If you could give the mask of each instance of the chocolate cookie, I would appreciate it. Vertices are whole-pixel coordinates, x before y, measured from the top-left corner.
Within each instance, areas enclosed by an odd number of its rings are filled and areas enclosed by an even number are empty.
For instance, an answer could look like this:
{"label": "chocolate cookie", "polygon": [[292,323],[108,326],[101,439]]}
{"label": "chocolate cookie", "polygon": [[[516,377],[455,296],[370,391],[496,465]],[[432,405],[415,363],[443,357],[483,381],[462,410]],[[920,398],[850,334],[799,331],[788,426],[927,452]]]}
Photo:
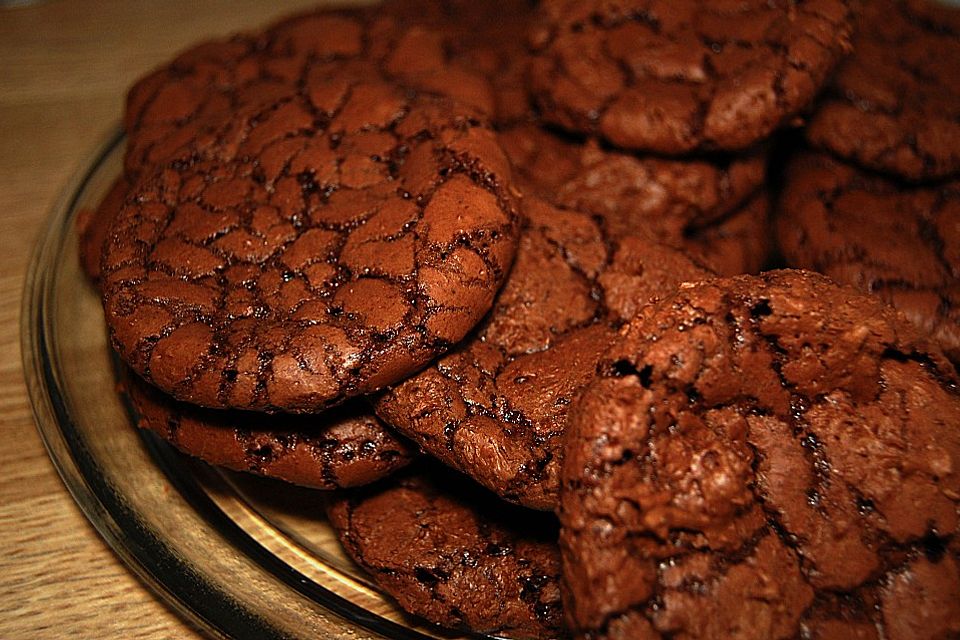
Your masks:
{"label": "chocolate cookie", "polygon": [[566,612],[580,638],[765,638],[825,637],[944,638],[960,634],[960,559],[953,545],[960,533],[960,395],[951,365],[896,312],[878,300],[806,271],[776,271],[763,274],[689,284],[642,311],[600,363],[600,374],[569,411],[560,513]]}
{"label": "chocolate cookie", "polygon": [[77,231],[79,238],[79,254],[81,266],[87,277],[94,282],[98,282],[100,277],[100,262],[102,255],[102,250],[107,237],[110,225],[118,214],[123,205],[131,186],[125,176],[121,175],[113,183],[110,188],[95,209],[84,209],[79,212],[77,218]]}
{"label": "chocolate cookie", "polygon": [[929,187],[910,187],[866,173],[821,154],[805,154],[795,159],[788,168],[786,186],[781,199],[777,231],[780,247],[787,264],[817,270],[836,280],[876,294],[901,311],[925,333],[938,342],[952,360],[960,364],[960,182],[952,181]]}
{"label": "chocolate cookie", "polygon": [[722,219],[742,206],[764,184],[766,155],[758,152],[737,157],[711,160],[671,160],[648,156],[639,156],[603,150],[595,142],[584,145],[579,171],[557,188],[555,200],[560,205],[598,216],[616,233],[639,229],[652,234],[666,243],[676,245],[688,230],[704,226]]}
{"label": "chocolate cookie", "polygon": [[226,40],[205,42],[187,51],[135,84],[128,95],[125,126],[129,139],[125,163],[127,175],[134,177],[157,164],[177,158],[192,159],[206,150],[195,143],[238,111],[255,110],[270,111],[279,99],[302,90],[309,92],[330,78],[347,75],[369,81],[384,80],[400,84],[407,90],[449,97],[491,116],[497,109],[497,95],[492,80],[483,70],[467,64],[448,49],[453,31],[436,20],[402,18],[373,8],[332,10],[322,9],[289,17],[258,33],[240,34]]}
{"label": "chocolate cookie", "polygon": [[191,143],[201,150],[163,165],[139,182],[110,230],[102,264],[104,305],[112,342],[123,359],[146,380],[180,400],[204,406],[272,411],[315,412],[403,379],[460,340],[485,315],[510,266],[517,243],[518,218],[509,189],[510,166],[489,129],[475,118],[474,112],[440,97],[420,96],[394,84],[319,73],[293,92],[278,94],[270,105],[235,111],[215,131]]}
{"label": "chocolate cookie", "polygon": [[415,452],[381,423],[363,402],[355,401],[316,416],[273,416],[248,412],[209,410],[173,400],[130,373],[124,379],[124,388],[138,416],[138,426],[156,433],[182,451],[213,465],[286,481],[298,485],[320,489],[329,489],[360,486],[380,479],[407,465]]}
{"label": "chocolate cookie", "polygon": [[560,561],[556,543],[556,521],[552,516],[505,505],[490,494],[449,472],[427,467],[358,491],[335,494],[329,503],[328,516],[348,554],[374,578],[375,582],[407,611],[438,625],[515,638],[555,638],[563,636],[559,588]]}
{"label": "chocolate cookie", "polygon": [[[496,123],[504,125],[523,120],[529,116],[531,111],[526,86],[526,71],[530,57],[525,45],[525,35],[533,15],[533,3],[529,0],[447,0],[443,2],[432,0],[389,0],[377,7],[379,15],[385,14],[396,18],[398,23],[408,29],[420,29],[430,33],[438,54],[435,59],[443,61],[436,68],[456,68],[487,79],[492,96],[492,109],[489,113]],[[436,83],[443,90],[442,80]]]}
{"label": "chocolate cookie", "polygon": [[615,336],[615,327],[633,315],[647,300],[687,279],[700,279],[712,275],[681,253],[639,236],[608,240],[599,225],[586,214],[562,210],[533,198],[525,203],[530,225],[522,236],[515,266],[484,324],[461,347],[422,372],[390,389],[376,404],[376,414],[435,457],[470,476],[508,500],[539,509],[552,509],[557,503],[561,441],[570,402],[595,375],[596,362]]}
{"label": "chocolate cookie", "polygon": [[601,223],[611,237],[646,235],[688,253],[723,276],[757,272],[766,265],[770,251],[769,198],[760,191],[766,177],[765,154],[759,152],[735,158],[704,160],[670,160],[649,156],[639,156],[605,150],[594,141],[577,141],[529,123],[506,128],[498,133],[498,140],[513,163],[517,182],[524,191],[565,207],[589,214]]}
{"label": "chocolate cookie", "polygon": [[924,180],[948,177],[960,173],[960,52],[960,10],[932,0],[872,0],[866,3],[852,56],[841,65],[806,129],[807,138],[812,144],[865,167],[911,180]]}
{"label": "chocolate cookie", "polygon": [[[183,52],[167,65],[159,68],[136,82],[128,92],[123,122],[127,143],[124,158],[124,172],[131,180],[175,154],[182,146],[191,142],[204,125],[217,122],[219,117],[234,108],[248,106],[258,91],[268,96],[267,85],[273,88],[289,84],[274,76],[262,79],[260,65],[253,53],[258,49],[255,35],[237,35],[228,40],[204,42]],[[240,90],[248,85],[252,91],[244,93]]]}
{"label": "chocolate cookie", "polygon": [[545,120],[576,132],[599,134],[618,147],[678,155],[692,151],[746,149],[788,122],[808,106],[841,56],[847,51],[854,17],[849,0],[808,0],[801,2],[753,0],[745,2],[672,0],[637,0],[615,3],[598,0],[545,0],[541,5],[538,24],[529,38],[537,54],[531,66],[531,90]]}

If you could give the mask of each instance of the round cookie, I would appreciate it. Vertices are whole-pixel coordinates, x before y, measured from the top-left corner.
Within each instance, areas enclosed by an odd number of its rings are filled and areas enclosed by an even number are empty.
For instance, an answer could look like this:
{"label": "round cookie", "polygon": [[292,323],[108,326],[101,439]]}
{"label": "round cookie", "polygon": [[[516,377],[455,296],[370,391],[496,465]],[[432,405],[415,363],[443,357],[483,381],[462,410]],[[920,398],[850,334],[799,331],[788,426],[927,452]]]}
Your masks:
{"label": "round cookie", "polygon": [[788,168],[786,185],[780,201],[777,223],[777,234],[782,254],[788,265],[816,270],[836,280],[875,294],[904,313],[919,329],[937,342],[954,362],[960,363],[960,181],[951,181],[928,187],[909,187],[862,171],[821,154],[808,153],[797,157]]}
{"label": "round cookie", "polygon": [[639,234],[651,235],[659,241],[687,252],[724,275],[756,272],[766,264],[770,247],[767,196],[759,193],[766,176],[766,155],[759,152],[733,158],[705,160],[670,160],[649,156],[640,156],[605,150],[592,140],[584,142],[557,134],[530,123],[505,128],[498,133],[498,140],[515,167],[515,181],[525,193],[533,194],[564,207],[590,214],[602,223],[611,237]]}
{"label": "round cookie", "polygon": [[372,576],[375,582],[407,611],[438,625],[513,638],[555,638],[563,636],[559,586],[560,563],[556,542],[556,520],[551,516],[507,505],[463,478],[433,467],[421,467],[385,482],[359,490],[334,494],[329,503],[328,516],[349,556]]}
{"label": "round cookie", "polygon": [[738,209],[763,185],[766,175],[766,155],[760,151],[736,157],[711,160],[672,160],[649,156],[640,156],[603,150],[595,143],[588,143],[581,154],[581,168],[558,188],[555,198],[557,204],[601,217],[610,228],[644,229],[669,244],[676,245],[687,230],[716,222]]}
{"label": "round cookie", "polygon": [[569,413],[560,513],[566,613],[578,637],[605,638],[942,638],[960,634],[960,557],[952,546],[960,531],[960,395],[951,365],[898,314],[880,301],[808,271],[773,271],[762,275],[710,280],[688,285],[644,308],[601,362],[598,375]]}
{"label": "round cookie", "polygon": [[334,9],[321,9],[289,17],[260,32],[236,35],[228,39],[205,42],[190,49],[136,83],[129,93],[124,123],[129,140],[124,166],[128,175],[135,178],[155,165],[178,158],[192,160],[206,149],[196,141],[231,118],[234,112],[246,110],[270,110],[277,100],[306,87],[307,92],[330,78],[347,75],[371,81],[382,80],[399,83],[407,90],[448,97],[492,116],[497,111],[497,82],[482,69],[458,57],[448,46],[455,39],[452,24],[424,17],[416,20],[377,9]]}
{"label": "round cookie", "polygon": [[510,191],[510,168],[491,131],[476,119],[474,112],[440,97],[420,96],[392,83],[318,74],[301,89],[277,96],[270,106],[240,110],[193,144],[202,151],[165,164],[139,182],[111,228],[102,263],[104,307],[113,344],[123,359],[141,376],[175,398],[203,406],[271,411],[315,412],[405,378],[464,337],[489,309],[513,259],[519,222]]}
{"label": "round cookie", "polygon": [[272,416],[249,412],[210,410],[175,401],[139,379],[135,374],[128,373],[122,385],[138,417],[138,426],[155,433],[182,451],[213,465],[255,474],[317,489],[330,489],[360,486],[376,481],[409,464],[415,454],[410,445],[398,438],[375,417],[364,403],[356,401],[315,416]]}
{"label": "round cookie", "polygon": [[531,64],[531,91],[545,121],[582,133],[598,134],[617,147],[675,155],[702,150],[739,150],[748,148],[794,118],[808,106],[842,55],[848,50],[854,14],[849,0],[808,0],[801,2],[755,0],[733,3],[726,0],[637,0],[615,3],[598,0],[544,0],[539,11],[539,23],[531,30],[530,41],[537,55]]}
{"label": "round cookie", "polygon": [[530,222],[521,239],[516,262],[486,321],[463,345],[422,372],[389,389],[375,404],[377,415],[436,458],[470,476],[505,499],[536,509],[553,509],[558,499],[561,440],[569,405],[583,387],[593,379],[597,361],[614,337],[616,326],[629,318],[650,299],[684,281],[712,276],[681,253],[642,236],[622,237],[615,243],[605,238],[601,227],[587,215],[559,209],[537,199],[528,199],[524,206]]}
{"label": "round cookie", "polygon": [[872,0],[865,4],[853,55],[840,65],[806,130],[807,139],[815,146],[865,167],[913,181],[947,178],[960,173],[960,52],[960,9],[929,0]]}

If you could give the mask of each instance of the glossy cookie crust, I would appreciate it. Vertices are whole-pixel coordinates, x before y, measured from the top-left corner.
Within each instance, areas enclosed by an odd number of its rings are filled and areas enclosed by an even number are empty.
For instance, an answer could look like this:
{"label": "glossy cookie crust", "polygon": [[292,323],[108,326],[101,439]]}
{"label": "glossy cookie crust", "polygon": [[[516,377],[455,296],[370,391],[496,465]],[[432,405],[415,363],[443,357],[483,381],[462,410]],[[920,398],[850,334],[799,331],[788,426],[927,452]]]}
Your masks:
{"label": "glossy cookie crust", "polygon": [[545,120],[573,131],[598,134],[617,147],[669,154],[708,150],[743,150],[788,122],[809,105],[842,55],[848,50],[854,15],[852,3],[845,0],[808,0],[800,2],[753,0],[748,2],[676,0],[605,2],[598,0],[544,0],[530,39],[537,55],[531,66],[531,90]]}
{"label": "glossy cookie crust", "polygon": [[682,253],[641,235],[606,237],[601,226],[586,214],[560,209],[530,198],[524,205],[530,222],[523,235],[514,267],[484,324],[463,345],[422,372],[389,389],[375,404],[378,415],[437,459],[464,472],[505,499],[533,508],[550,510],[557,504],[563,433],[570,404],[595,375],[598,360],[614,338],[616,327],[641,309],[651,297],[665,293],[684,280],[698,280],[713,275]]}
{"label": "glossy cookie crust", "polygon": [[452,472],[427,466],[402,473],[398,479],[355,491],[334,494],[329,503],[328,516],[348,554],[406,610],[439,625],[514,638],[563,638],[559,585],[559,555],[556,543],[556,522],[553,517],[504,504],[464,478],[455,477]]}
{"label": "glossy cookie crust", "polygon": [[763,275],[711,280],[686,286],[642,311],[600,363],[601,374],[570,412],[560,514],[567,617],[581,638],[792,638],[796,637],[941,638],[960,633],[960,559],[955,551],[960,493],[960,393],[950,363],[901,316],[876,299],[807,271],[773,271]]}
{"label": "glossy cookie crust", "polygon": [[759,151],[732,157],[705,159],[666,159],[650,155],[630,154],[605,148],[595,140],[582,140],[554,132],[532,122],[500,129],[497,138],[515,167],[515,181],[526,194],[534,194],[561,207],[590,215],[614,238],[632,235],[651,236],[659,242],[687,253],[721,275],[756,273],[767,264],[771,251],[770,208],[769,197],[763,187],[766,177],[766,153]]}
{"label": "glossy cookie crust", "polygon": [[510,266],[517,241],[518,216],[510,189],[510,168],[491,131],[468,109],[441,97],[418,95],[390,82],[358,79],[352,74],[307,73],[303,87],[279,92],[267,103],[241,109],[192,140],[176,156],[140,180],[110,230],[102,263],[103,301],[113,344],[125,361],[145,379],[178,399],[204,406],[272,411],[315,412],[404,378],[461,339],[486,313]]}
{"label": "glossy cookie crust", "polygon": [[452,24],[428,15],[408,16],[394,6],[334,10],[323,8],[285,18],[261,31],[234,35],[230,38],[199,43],[137,82],[129,92],[124,119],[128,140],[125,162],[126,175],[132,180],[158,164],[197,151],[194,140],[240,111],[259,108],[268,109],[275,100],[294,91],[308,91],[319,82],[347,75],[372,82],[381,81],[397,83],[412,92],[449,97],[490,117],[496,113],[497,99],[493,85],[497,74],[457,56],[448,46],[453,37]]}
{"label": "glossy cookie crust", "polygon": [[250,412],[205,409],[172,400],[131,373],[125,377],[123,387],[138,416],[140,428],[152,431],[182,451],[211,464],[318,489],[330,489],[360,486],[376,481],[409,464],[416,453],[410,445],[396,436],[379,421],[364,402],[356,401],[315,416],[268,415]]}

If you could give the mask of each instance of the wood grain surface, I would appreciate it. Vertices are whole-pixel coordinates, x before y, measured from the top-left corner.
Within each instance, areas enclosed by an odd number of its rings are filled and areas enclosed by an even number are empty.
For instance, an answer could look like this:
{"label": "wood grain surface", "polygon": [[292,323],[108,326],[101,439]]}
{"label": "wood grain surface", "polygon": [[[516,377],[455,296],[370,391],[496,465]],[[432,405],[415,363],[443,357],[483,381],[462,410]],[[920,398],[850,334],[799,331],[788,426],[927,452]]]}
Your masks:
{"label": "wood grain surface", "polygon": [[26,6],[0,9],[0,302],[0,422],[5,444],[0,450],[0,638],[197,638],[197,633],[168,609],[115,558],[70,498],[48,458],[34,426],[21,366],[19,320],[22,286],[32,248],[47,215],[67,179],[120,118],[126,88],[139,76],[195,40],[256,26],[280,14],[315,4],[317,0],[137,0],[49,0]]}

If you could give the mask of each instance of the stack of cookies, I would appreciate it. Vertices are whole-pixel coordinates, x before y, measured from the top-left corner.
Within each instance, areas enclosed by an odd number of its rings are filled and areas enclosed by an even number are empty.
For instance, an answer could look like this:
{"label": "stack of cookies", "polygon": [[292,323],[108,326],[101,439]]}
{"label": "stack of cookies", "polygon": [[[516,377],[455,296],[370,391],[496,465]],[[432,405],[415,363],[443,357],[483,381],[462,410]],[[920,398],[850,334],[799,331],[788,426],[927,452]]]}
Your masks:
{"label": "stack of cookies", "polygon": [[[440,626],[518,638],[943,638],[960,636],[960,326],[954,301],[960,300],[960,75],[960,12],[919,1],[877,1],[863,10],[848,0],[670,2],[391,0],[381,6],[297,15],[258,32],[198,45],[134,85],[124,120],[128,141],[123,174],[98,209],[81,217],[81,258],[102,295],[112,345],[127,369],[123,383],[143,428],[210,463],[329,491],[327,516],[349,554],[404,610]],[[804,149],[780,133],[809,121]]]}

